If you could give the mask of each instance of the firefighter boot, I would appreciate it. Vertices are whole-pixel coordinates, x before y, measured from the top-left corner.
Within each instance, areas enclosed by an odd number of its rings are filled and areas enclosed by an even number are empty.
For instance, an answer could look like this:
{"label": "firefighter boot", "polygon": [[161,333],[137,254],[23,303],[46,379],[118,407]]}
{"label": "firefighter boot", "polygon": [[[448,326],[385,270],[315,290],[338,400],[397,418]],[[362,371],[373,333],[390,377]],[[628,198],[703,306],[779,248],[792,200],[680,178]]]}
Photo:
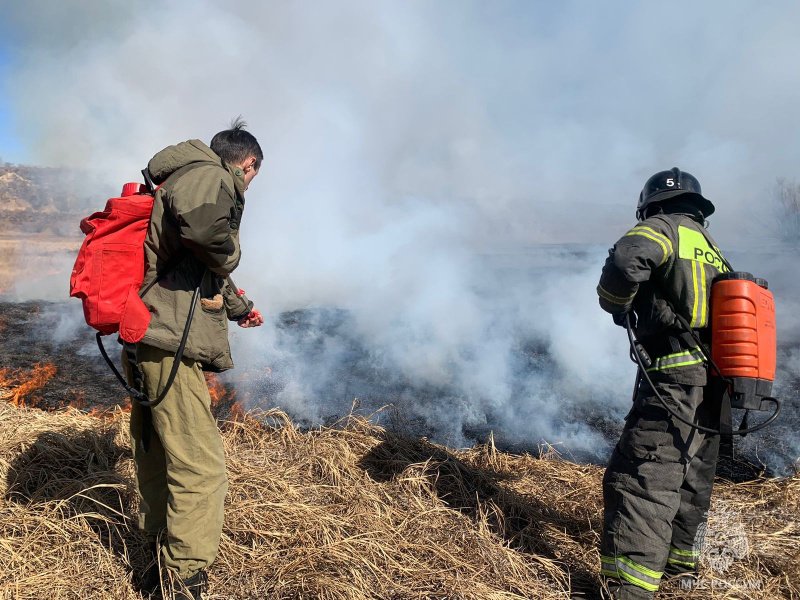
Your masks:
{"label": "firefighter boot", "polygon": [[161,597],[161,589],[160,562],[159,557],[160,545],[157,541],[148,543],[148,554],[149,562],[140,576],[137,585],[138,590],[144,598],[157,598]]}
{"label": "firefighter boot", "polygon": [[669,562],[665,567],[664,576],[671,580],[677,581],[678,587],[682,590],[690,590],[696,588],[699,575],[696,566],[692,566],[675,562]]}
{"label": "firefighter boot", "polygon": [[647,591],[640,587],[625,582],[610,580],[610,578],[607,582],[608,591],[610,592],[609,600],[652,600],[654,597],[654,592]]}
{"label": "firefighter boot", "polygon": [[177,600],[201,600],[207,588],[208,577],[205,571],[201,570],[190,577],[181,581],[180,589],[176,590],[174,598]]}

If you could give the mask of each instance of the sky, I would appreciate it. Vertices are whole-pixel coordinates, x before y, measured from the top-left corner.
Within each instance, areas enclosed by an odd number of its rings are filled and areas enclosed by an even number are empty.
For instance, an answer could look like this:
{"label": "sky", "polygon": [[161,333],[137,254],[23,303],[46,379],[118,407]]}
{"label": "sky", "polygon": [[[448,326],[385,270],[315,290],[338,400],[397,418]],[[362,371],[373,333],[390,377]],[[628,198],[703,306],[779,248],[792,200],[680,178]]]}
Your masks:
{"label": "sky", "polygon": [[[488,242],[509,238],[515,243],[604,241],[629,210],[644,180],[653,171],[678,165],[698,176],[708,195],[728,205],[716,218],[725,236],[753,205],[763,203],[777,177],[795,178],[800,144],[790,133],[799,126],[800,73],[793,64],[800,42],[794,32],[800,9],[795,2],[630,3],[540,2],[343,2],[324,7],[304,2],[232,3],[224,7],[208,0],[128,3],[118,1],[50,2],[35,0],[9,7],[0,55],[2,81],[0,154],[15,160],[110,170],[109,183],[137,167],[158,148],[186,137],[206,139],[240,112],[265,140],[272,181],[252,193],[268,197],[283,180],[321,176],[325,165],[356,173],[389,194],[464,203],[486,216]],[[526,215],[535,199],[537,218],[526,223],[491,218],[496,207]],[[561,211],[567,203],[573,210],[568,224]]]}
{"label": "sky", "polygon": [[25,154],[23,143],[15,131],[12,111],[8,101],[9,93],[7,89],[10,84],[11,78],[9,71],[9,54],[10,50],[8,42],[0,42],[0,162],[27,162],[30,158]]}
{"label": "sky", "polygon": [[[783,281],[782,324],[800,332],[793,257],[762,252],[778,243],[773,190],[777,176],[796,180],[800,166],[800,35],[800,3],[787,1],[640,2],[416,0],[345,0],[333,3],[216,1],[30,0],[4,7],[6,35],[0,35],[0,156],[36,164],[74,166],[98,174],[98,206],[164,146],[194,137],[206,140],[241,114],[264,148],[264,166],[250,188],[242,227],[243,259],[235,278],[270,316],[298,308],[339,307],[354,315],[353,327],[372,355],[413,381],[456,389],[452,406],[417,406],[427,420],[474,424],[494,415],[510,426],[545,414],[538,432],[566,440],[590,434],[563,426],[559,405],[594,398],[625,414],[631,376],[621,333],[598,308],[594,289],[607,248],[633,225],[638,193],[651,173],[677,166],[695,175],[717,208],[710,230],[721,247],[739,253],[736,266]],[[268,327],[265,332],[233,338],[240,365],[258,367],[279,359],[301,366],[281,402],[317,417],[325,410],[309,398],[335,376],[347,349],[330,346],[324,360],[309,357]],[[543,341],[556,362],[553,377],[517,378],[516,352],[523,338]]]}

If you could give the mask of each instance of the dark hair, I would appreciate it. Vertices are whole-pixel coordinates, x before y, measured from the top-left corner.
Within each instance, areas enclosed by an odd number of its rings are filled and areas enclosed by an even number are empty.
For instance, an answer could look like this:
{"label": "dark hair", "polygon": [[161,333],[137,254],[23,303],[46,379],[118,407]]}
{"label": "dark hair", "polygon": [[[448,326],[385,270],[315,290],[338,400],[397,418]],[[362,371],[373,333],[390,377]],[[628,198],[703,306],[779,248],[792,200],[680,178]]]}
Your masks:
{"label": "dark hair", "polygon": [[240,115],[232,121],[229,129],[218,132],[212,139],[210,143],[210,148],[227,163],[238,165],[252,155],[256,160],[254,167],[258,171],[263,159],[262,149],[254,136],[244,129],[247,125]]}

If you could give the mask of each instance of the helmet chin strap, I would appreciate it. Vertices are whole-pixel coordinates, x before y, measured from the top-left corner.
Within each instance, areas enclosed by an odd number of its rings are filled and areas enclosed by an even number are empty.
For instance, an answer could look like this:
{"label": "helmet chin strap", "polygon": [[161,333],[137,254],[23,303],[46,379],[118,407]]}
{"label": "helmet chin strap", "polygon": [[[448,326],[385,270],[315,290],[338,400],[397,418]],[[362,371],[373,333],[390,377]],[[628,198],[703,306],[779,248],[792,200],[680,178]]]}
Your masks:
{"label": "helmet chin strap", "polygon": [[637,220],[641,221],[645,220],[650,217],[664,212],[663,207],[659,204],[655,204],[647,207],[643,210],[637,210]]}
{"label": "helmet chin strap", "polygon": [[658,203],[650,205],[643,210],[637,208],[636,215],[638,221],[642,221],[652,216],[660,214],[682,214],[691,218],[707,228],[709,223],[700,209],[694,211],[690,209],[685,205],[677,207],[670,206],[668,203]]}

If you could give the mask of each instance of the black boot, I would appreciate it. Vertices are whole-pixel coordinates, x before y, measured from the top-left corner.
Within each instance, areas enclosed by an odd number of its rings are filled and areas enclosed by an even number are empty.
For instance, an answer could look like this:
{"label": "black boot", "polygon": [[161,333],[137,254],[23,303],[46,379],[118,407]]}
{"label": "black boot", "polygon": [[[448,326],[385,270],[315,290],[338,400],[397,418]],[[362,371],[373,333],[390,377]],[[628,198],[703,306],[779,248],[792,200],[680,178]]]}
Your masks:
{"label": "black boot", "polygon": [[654,597],[654,592],[650,592],[634,585],[618,581],[608,580],[607,585],[611,600],[652,600]]}
{"label": "black boot", "polygon": [[177,600],[201,600],[203,594],[207,588],[207,583],[208,579],[205,571],[201,570],[189,578],[182,580],[180,589],[176,590],[174,598]]}
{"label": "black boot", "polygon": [[677,580],[678,587],[682,590],[691,590],[698,586],[699,571],[696,566],[683,565],[673,562],[668,562],[664,570],[664,577],[673,580]]}
{"label": "black boot", "polygon": [[684,591],[689,591],[694,589],[699,585],[698,583],[699,575],[696,569],[690,568],[680,569],[669,565],[665,568],[664,577],[667,579],[677,581],[677,586]]}
{"label": "black boot", "polygon": [[161,583],[159,559],[160,545],[156,542],[151,542],[148,546],[148,552],[149,562],[139,577],[136,588],[144,598],[161,598]]}

